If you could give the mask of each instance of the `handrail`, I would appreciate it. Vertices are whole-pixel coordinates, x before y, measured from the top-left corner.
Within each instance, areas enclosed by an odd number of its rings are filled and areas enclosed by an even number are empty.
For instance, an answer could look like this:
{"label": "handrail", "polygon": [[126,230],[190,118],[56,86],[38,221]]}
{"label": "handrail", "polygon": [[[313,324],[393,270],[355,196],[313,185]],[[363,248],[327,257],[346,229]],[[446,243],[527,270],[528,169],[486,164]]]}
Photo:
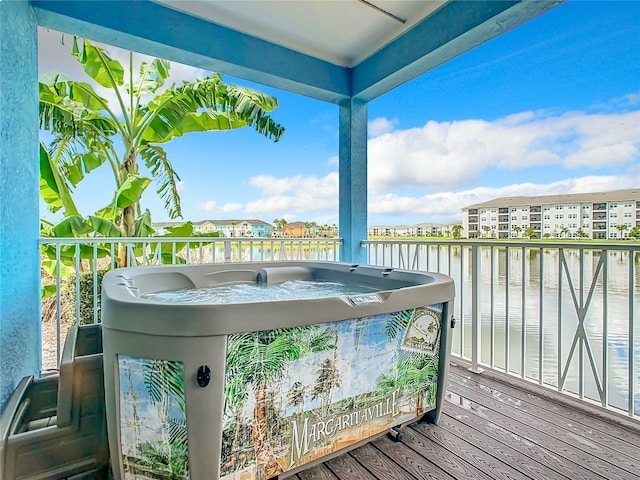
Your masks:
{"label": "handrail", "polygon": [[[453,356],[471,362],[471,369],[477,372],[487,369],[497,370],[626,414],[635,419],[640,418],[640,388],[637,380],[640,349],[635,321],[640,295],[640,243],[559,241],[392,240],[362,241],[370,264],[413,270],[437,271],[452,276],[456,283],[455,315],[459,327],[454,330]],[[55,295],[49,298],[55,312],[53,359],[47,367],[57,369],[65,316],[91,323],[99,322],[100,270],[117,265],[118,245],[126,250],[127,265],[170,263],[216,263],[246,261],[300,260],[304,259],[338,261],[341,240],[334,238],[290,238],[151,237],[147,238],[40,238],[44,258],[53,266],[53,277],[49,277],[55,288]],[[89,287],[89,300],[83,304],[80,294]],[[85,272],[82,277],[74,272]]]}
{"label": "handrail", "polygon": [[459,325],[454,334],[453,356],[470,361],[472,371],[497,370],[625,414],[636,419],[640,418],[640,396],[637,366],[640,350],[635,323],[640,295],[640,246],[637,242],[523,241],[425,240],[392,240],[363,241],[370,264],[413,270],[432,270],[452,276],[456,284],[455,316]]}

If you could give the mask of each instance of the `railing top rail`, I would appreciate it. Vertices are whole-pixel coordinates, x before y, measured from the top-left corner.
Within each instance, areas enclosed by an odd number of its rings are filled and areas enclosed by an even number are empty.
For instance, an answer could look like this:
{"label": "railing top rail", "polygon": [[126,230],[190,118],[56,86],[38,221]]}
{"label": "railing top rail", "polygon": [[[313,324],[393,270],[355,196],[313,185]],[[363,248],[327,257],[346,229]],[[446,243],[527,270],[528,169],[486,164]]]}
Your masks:
{"label": "railing top rail", "polygon": [[573,241],[523,241],[511,240],[507,241],[501,240],[434,240],[429,239],[421,240],[406,240],[387,239],[383,240],[367,240],[360,243],[364,246],[372,245],[399,244],[419,244],[442,245],[480,246],[495,247],[517,247],[542,248],[557,248],[578,249],[601,250],[626,250],[631,251],[640,250],[640,242],[636,241],[613,242],[615,241],[595,242]]}
{"label": "railing top rail", "polygon": [[343,240],[340,238],[316,238],[294,237],[41,237],[38,244],[75,244],[80,243],[87,244],[110,243],[183,243],[187,242],[191,243],[238,242],[279,242],[283,241],[290,242],[297,242],[334,243],[342,244]]}

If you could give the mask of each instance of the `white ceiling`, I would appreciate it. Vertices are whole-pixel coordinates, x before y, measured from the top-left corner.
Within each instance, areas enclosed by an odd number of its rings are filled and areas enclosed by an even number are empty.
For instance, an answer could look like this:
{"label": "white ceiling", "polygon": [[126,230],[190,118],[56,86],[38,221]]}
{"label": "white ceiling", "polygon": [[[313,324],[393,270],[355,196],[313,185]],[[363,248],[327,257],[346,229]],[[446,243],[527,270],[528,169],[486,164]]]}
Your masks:
{"label": "white ceiling", "polygon": [[[156,2],[175,9],[320,59],[345,67],[355,66],[388,44],[435,11],[449,0],[330,0],[156,0]],[[375,8],[379,8],[404,21],[404,23]]]}

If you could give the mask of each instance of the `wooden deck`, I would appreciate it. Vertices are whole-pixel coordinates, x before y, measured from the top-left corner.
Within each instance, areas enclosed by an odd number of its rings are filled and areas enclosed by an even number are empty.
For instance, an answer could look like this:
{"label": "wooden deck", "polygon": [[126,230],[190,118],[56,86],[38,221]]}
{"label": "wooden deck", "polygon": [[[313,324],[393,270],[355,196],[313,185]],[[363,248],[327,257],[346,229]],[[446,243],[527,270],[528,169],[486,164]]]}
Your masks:
{"label": "wooden deck", "polygon": [[451,365],[447,400],[439,425],[414,424],[404,430],[402,442],[395,442],[384,436],[348,453],[290,477],[302,480],[319,479],[366,480],[453,479],[572,479],[611,479],[627,480],[640,478],[640,428],[636,423],[565,398],[553,392],[543,392],[535,386],[493,373],[473,374],[461,365]]}

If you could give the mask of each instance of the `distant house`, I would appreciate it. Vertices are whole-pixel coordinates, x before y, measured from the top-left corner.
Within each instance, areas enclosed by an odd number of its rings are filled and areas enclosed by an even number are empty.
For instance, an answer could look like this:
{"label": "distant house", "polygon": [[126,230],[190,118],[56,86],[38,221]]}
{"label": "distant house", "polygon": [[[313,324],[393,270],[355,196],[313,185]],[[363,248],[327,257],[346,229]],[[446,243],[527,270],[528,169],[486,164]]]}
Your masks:
{"label": "distant house", "polygon": [[392,236],[392,227],[391,227],[387,225],[377,225],[369,227],[368,228],[368,235],[373,236]]}
{"label": "distant house", "polygon": [[443,229],[444,225],[436,223],[421,223],[414,226],[416,232],[416,236],[421,237],[437,237],[443,235]]}
{"label": "distant house", "polygon": [[404,225],[388,226],[390,225],[377,225],[368,227],[368,235],[374,237],[378,236],[387,237],[437,237],[450,236],[452,232],[454,224],[421,223],[412,226]]}
{"label": "distant house", "polygon": [[414,236],[414,230],[411,226],[405,225],[397,225],[393,227],[394,236],[405,237]]}
{"label": "distant house", "polygon": [[[255,219],[235,219],[213,220],[205,220],[192,222],[193,228],[195,234],[207,234],[218,233],[220,237],[246,237],[265,238],[271,236],[273,229],[272,225],[261,220]],[[175,226],[184,222],[155,222],[153,226],[157,235],[162,235],[168,233],[166,227]]]}
{"label": "distant house", "polygon": [[307,236],[307,229],[304,222],[294,222],[288,223],[283,225],[283,231],[285,237],[290,237],[299,238]]}

